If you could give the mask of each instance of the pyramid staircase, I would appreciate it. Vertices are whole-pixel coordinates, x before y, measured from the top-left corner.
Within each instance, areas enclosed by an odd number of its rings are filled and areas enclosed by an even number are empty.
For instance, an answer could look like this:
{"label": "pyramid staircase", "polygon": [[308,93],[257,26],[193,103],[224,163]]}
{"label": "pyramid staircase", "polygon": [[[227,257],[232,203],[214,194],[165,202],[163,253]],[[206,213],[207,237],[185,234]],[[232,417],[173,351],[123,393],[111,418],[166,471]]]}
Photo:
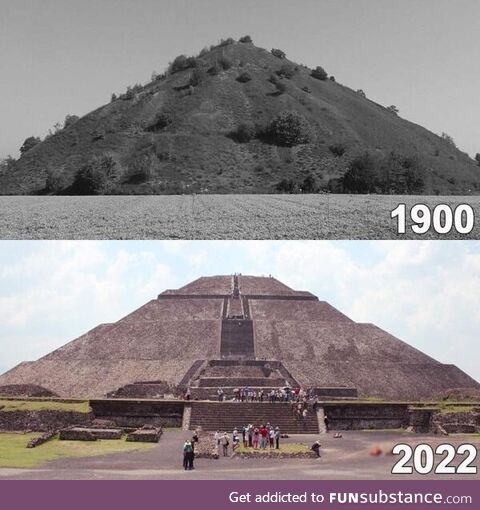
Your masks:
{"label": "pyramid staircase", "polygon": [[200,426],[204,431],[226,431],[230,433],[234,428],[241,429],[244,425],[253,424],[257,426],[269,423],[280,428],[281,433],[298,434],[319,434],[319,424],[316,413],[310,410],[305,420],[301,418],[296,418],[292,410],[292,405],[288,403],[266,403],[250,402],[246,403],[232,402],[191,402],[190,429]]}

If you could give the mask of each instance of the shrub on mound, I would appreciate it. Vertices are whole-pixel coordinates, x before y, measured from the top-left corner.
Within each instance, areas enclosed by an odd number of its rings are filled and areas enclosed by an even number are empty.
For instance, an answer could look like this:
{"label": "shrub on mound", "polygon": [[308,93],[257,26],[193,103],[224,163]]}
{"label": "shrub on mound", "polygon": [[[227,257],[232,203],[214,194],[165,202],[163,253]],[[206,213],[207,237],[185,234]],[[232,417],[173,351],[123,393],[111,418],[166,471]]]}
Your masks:
{"label": "shrub on mound", "polygon": [[172,117],[169,113],[165,112],[159,112],[151,124],[150,123],[146,128],[147,131],[155,132],[164,129],[170,125],[173,121]]}
{"label": "shrub on mound", "polygon": [[334,155],[338,157],[340,157],[344,155],[346,151],[346,149],[344,145],[340,143],[335,143],[337,144],[330,145],[329,148],[330,152]]}
{"label": "shrub on mound", "polygon": [[323,81],[327,80],[328,76],[327,72],[320,66],[319,66],[315,68],[317,69],[312,70],[311,75],[314,78]]}
{"label": "shrub on mound", "polygon": [[241,37],[239,40],[240,43],[252,43],[253,41],[250,35],[248,35]]}
{"label": "shrub on mound", "polygon": [[20,149],[20,153],[23,154],[27,152],[40,143],[41,143],[41,139],[37,137],[31,136],[25,140],[21,148]]}
{"label": "shrub on mound", "polygon": [[180,55],[174,59],[174,61],[170,64],[169,69],[170,75],[187,69],[197,67],[197,60],[193,57],[188,57],[184,55]]}
{"label": "shrub on mound", "polygon": [[275,48],[271,50],[271,54],[276,57],[280,59],[284,59],[286,58],[286,54],[281,50],[279,49],[275,49]]}
{"label": "shrub on mound", "polygon": [[225,70],[229,70],[232,66],[233,64],[231,60],[225,56],[221,56],[218,60],[217,62],[221,69]]}
{"label": "shrub on mound", "polygon": [[237,81],[241,83],[246,83],[252,80],[252,79],[251,75],[247,72],[246,71],[242,73],[237,77]]}
{"label": "shrub on mound", "polygon": [[306,119],[299,113],[292,111],[284,111],[276,116],[272,121],[268,127],[267,132],[268,137],[275,143],[279,145],[290,146],[294,146],[308,143],[311,141],[312,137],[310,126]]}
{"label": "shrub on mound", "polygon": [[288,63],[284,63],[281,67],[276,73],[278,76],[288,78],[286,79],[291,79],[296,73],[298,69],[297,67],[292,64]]}
{"label": "shrub on mound", "polygon": [[81,167],[76,176],[73,185],[73,190],[80,195],[98,195],[107,194],[111,192],[113,186],[113,182],[117,175],[116,164],[111,155],[93,156],[85,165]]}

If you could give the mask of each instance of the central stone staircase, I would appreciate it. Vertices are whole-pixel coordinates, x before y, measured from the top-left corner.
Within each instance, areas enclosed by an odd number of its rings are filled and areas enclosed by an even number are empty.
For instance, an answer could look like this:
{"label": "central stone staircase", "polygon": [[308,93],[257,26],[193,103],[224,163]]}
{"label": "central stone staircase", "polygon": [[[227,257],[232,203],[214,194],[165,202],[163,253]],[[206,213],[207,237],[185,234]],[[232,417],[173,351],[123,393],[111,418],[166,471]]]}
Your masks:
{"label": "central stone staircase", "polygon": [[235,427],[240,431],[244,425],[253,424],[257,426],[268,423],[280,428],[281,433],[298,434],[316,434],[320,432],[317,416],[310,408],[305,420],[296,418],[292,410],[292,405],[288,403],[228,402],[191,402],[190,429],[200,426],[205,431],[218,431],[231,433]]}

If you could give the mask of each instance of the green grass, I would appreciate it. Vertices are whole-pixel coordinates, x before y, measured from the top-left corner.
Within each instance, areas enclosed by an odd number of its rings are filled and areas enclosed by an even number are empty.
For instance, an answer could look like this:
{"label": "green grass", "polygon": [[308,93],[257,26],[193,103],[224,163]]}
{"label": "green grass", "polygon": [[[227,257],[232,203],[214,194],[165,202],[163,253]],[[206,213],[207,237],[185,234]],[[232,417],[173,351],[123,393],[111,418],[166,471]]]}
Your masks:
{"label": "green grass", "polygon": [[267,453],[273,455],[280,455],[283,453],[305,453],[311,450],[306,444],[300,443],[287,443],[283,444],[280,441],[280,449],[271,449],[267,447],[266,449],[261,449],[245,448],[242,444],[234,451],[237,453],[242,453],[263,454]]}
{"label": "green grass", "polygon": [[452,405],[444,404],[443,406],[442,404],[438,406],[439,411],[443,414],[452,413],[462,413],[471,412],[474,410],[475,406],[471,405]]}
{"label": "green grass", "polygon": [[27,400],[0,400],[0,410],[8,412],[13,411],[41,411],[45,410],[62,411],[71,411],[83,413],[89,413],[91,409],[88,401],[70,402],[64,402],[43,400],[39,401]]}
{"label": "green grass", "polygon": [[41,466],[46,462],[60,459],[97,456],[123,452],[127,452],[152,448],[155,444],[147,443],[140,443],[126,442],[125,439],[119,440],[98,440],[94,442],[70,441],[62,441],[54,439],[42,445],[32,449],[27,449],[26,446],[31,439],[40,435],[35,433],[22,434],[6,433],[0,433],[0,468],[33,468]]}

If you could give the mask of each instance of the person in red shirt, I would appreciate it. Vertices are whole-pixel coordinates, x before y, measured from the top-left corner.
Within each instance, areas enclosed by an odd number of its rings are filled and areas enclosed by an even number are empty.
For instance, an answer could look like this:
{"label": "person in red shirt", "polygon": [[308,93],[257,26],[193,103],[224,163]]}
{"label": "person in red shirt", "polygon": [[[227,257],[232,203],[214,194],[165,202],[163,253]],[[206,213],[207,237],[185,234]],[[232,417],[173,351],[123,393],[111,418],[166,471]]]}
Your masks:
{"label": "person in red shirt", "polygon": [[264,449],[266,448],[268,440],[268,431],[264,424],[262,425],[259,432],[260,432],[261,440],[261,448]]}

